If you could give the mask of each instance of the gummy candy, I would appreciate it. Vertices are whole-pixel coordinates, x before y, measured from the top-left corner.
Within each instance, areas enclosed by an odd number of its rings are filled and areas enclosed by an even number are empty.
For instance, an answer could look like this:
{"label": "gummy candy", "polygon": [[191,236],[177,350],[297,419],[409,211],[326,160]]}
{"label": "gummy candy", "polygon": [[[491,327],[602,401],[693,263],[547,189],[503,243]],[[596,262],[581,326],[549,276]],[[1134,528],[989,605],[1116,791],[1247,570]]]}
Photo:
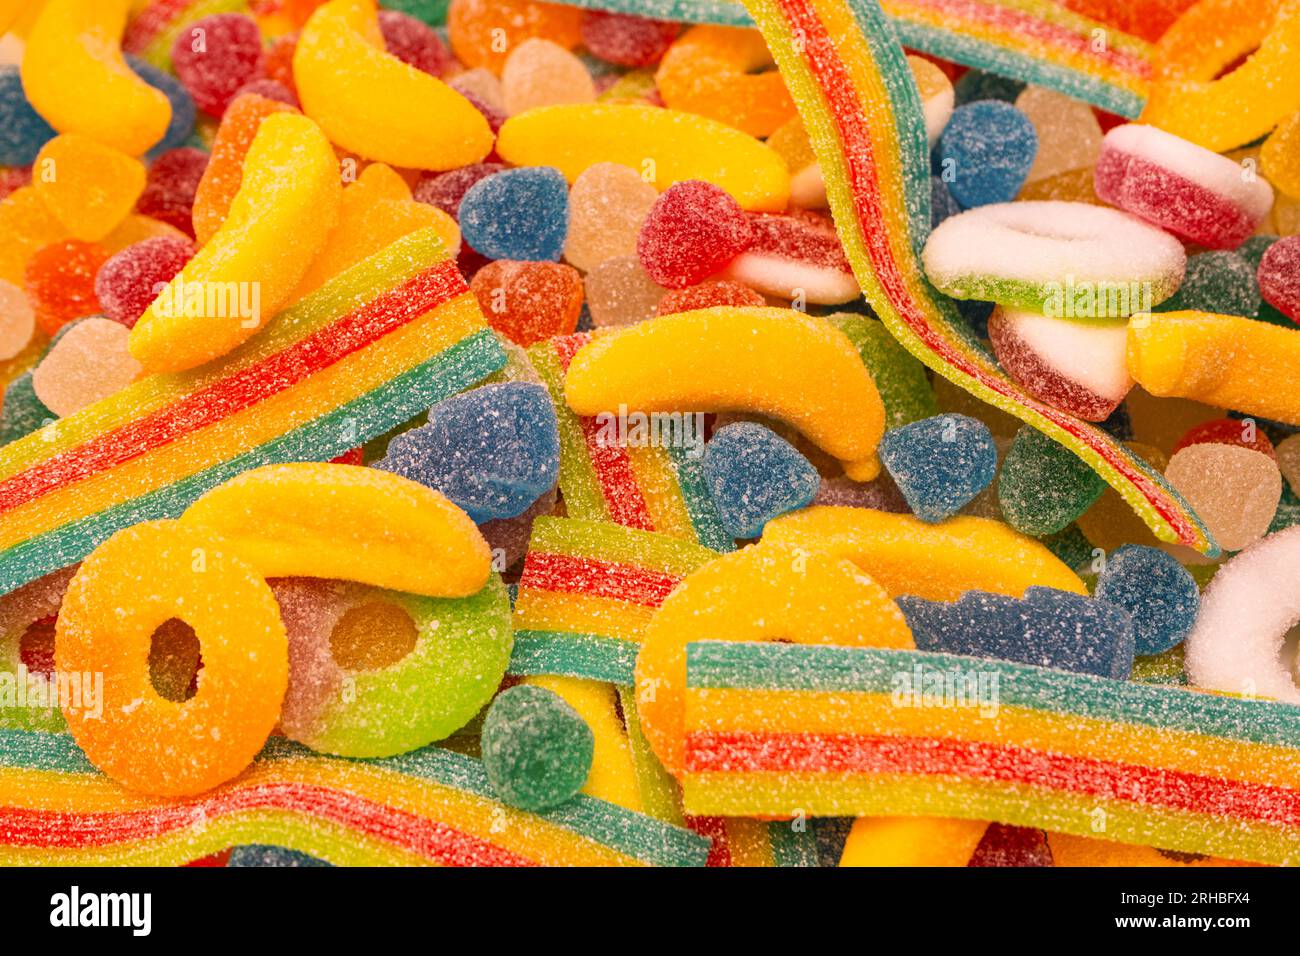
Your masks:
{"label": "gummy candy", "polygon": [[41,147],[57,133],[35,110],[24,95],[18,68],[10,65],[0,65],[0,166],[26,166],[33,162]]}
{"label": "gummy candy", "polygon": [[1132,124],[1115,127],[1106,134],[1093,178],[1098,197],[1138,216],[1190,242],[1218,250],[1238,247],[1270,212],[1274,195],[1268,183],[1257,177],[1248,176],[1239,164],[1153,126]]}
{"label": "gummy candy", "polygon": [[109,319],[91,317],[70,323],[64,327],[32,374],[33,389],[43,405],[60,418],[71,415],[83,408],[124,388],[137,378],[141,370],[127,349],[128,330],[120,323]]}
{"label": "gummy candy", "polygon": [[8,360],[19,354],[32,339],[35,329],[35,313],[31,303],[22,289],[4,280],[0,280],[0,360]]}
{"label": "gummy candy", "polygon": [[45,144],[35,160],[40,173],[34,178],[34,187],[48,209],[66,227],[74,239],[97,243],[110,233],[134,207],[146,184],[146,170],[139,161],[78,134],[63,134]]}
{"label": "gummy candy", "polygon": [[807,554],[788,545],[767,542],[715,559],[688,576],[664,601],[647,626],[637,659],[635,675],[638,687],[655,689],[638,702],[643,732],[665,768],[679,778],[688,767],[684,745],[684,711],[688,695],[686,645],[705,636],[726,641],[760,641],[780,639],[801,644],[890,647],[912,647],[912,637],[900,611],[881,586],[842,561],[823,554]]}
{"label": "gummy candy", "polygon": [[569,221],[563,257],[579,270],[588,271],[609,259],[636,255],[637,238],[647,214],[657,199],[656,190],[631,168],[612,163],[596,163],[585,170],[574,180],[569,195]]}
{"label": "gummy candy", "polygon": [[1259,156],[1261,171],[1270,183],[1284,194],[1294,198],[1300,198],[1300,157],[1300,123],[1300,109],[1279,123],[1260,150]]}
{"label": "gummy candy", "polygon": [[1120,211],[1079,203],[1030,201],[984,206],[944,220],[929,237],[923,255],[927,277],[942,291],[957,298],[990,301],[1065,318],[1114,318],[1149,309],[1174,293],[1182,280],[1186,259],[1181,243],[1169,235]]}
{"label": "gummy candy", "polygon": [[963,208],[1009,202],[1015,197],[1032,167],[1038,144],[1034,126],[1025,115],[1009,104],[994,100],[981,100],[956,107],[938,142],[938,157],[949,191]]}
{"label": "gummy candy", "polygon": [[[871,480],[880,470],[875,448],[883,429],[883,408],[876,388],[849,340],[827,321],[790,310],[716,308],[659,317],[595,339],[576,354],[564,381],[567,403],[580,415],[595,415],[624,405],[643,412],[757,410],[793,425],[818,446],[841,461],[848,476],[857,480]],[[809,389],[814,379],[824,385],[815,396]]]}
{"label": "gummy candy", "polygon": [[1289,236],[1271,245],[1260,260],[1257,273],[1259,290],[1264,300],[1294,321],[1300,324],[1300,236]]}
{"label": "gummy candy", "polygon": [[130,329],[156,297],[156,288],[169,282],[186,265],[196,252],[195,245],[185,239],[162,236],[130,245],[105,261],[95,276],[95,294],[105,315]]}
{"label": "gummy candy", "polygon": [[928,145],[933,148],[953,115],[955,96],[952,84],[942,70],[930,60],[909,54],[907,61],[915,79],[922,102]]}
{"label": "gummy candy", "polygon": [[717,273],[729,262],[753,243],[754,229],[737,202],[723,190],[707,182],[692,180],[673,184],[658,197],[648,211],[637,239],[636,250],[641,263],[652,280],[665,288],[682,289]]}
{"label": "gummy candy", "polygon": [[403,238],[279,315],[262,333],[226,359],[184,374],[146,377],[117,395],[58,423],[58,427],[6,447],[0,458],[4,520],[0,548],[0,589],[7,589],[79,559],[112,532],[141,520],[177,515],[203,492],[246,470],[266,463],[332,458],[404,422],[437,401],[481,379],[504,363],[504,356],[434,234],[424,231]]}
{"label": "gummy candy", "polygon": [[[149,167],[146,185],[137,203],[137,212],[170,224],[193,239],[196,232],[196,213],[204,229],[204,241],[216,230],[228,209],[229,201],[237,191],[239,183],[238,175],[217,216],[208,219],[209,209],[197,203],[197,194],[201,187],[209,162],[209,155],[201,150],[190,148],[180,148],[162,153]],[[238,105],[227,112],[233,114]]]}
{"label": "gummy candy", "polygon": [[559,260],[563,251],[568,225],[568,187],[560,171],[550,167],[539,166],[509,169],[482,179],[469,188],[459,204],[458,219],[465,241],[477,251],[490,258],[535,261]]}
{"label": "gummy candy", "polygon": [[[305,113],[317,121],[333,143],[368,158],[398,166],[435,170],[449,169],[482,160],[492,148],[492,134],[484,117],[462,96],[436,78],[402,62],[384,49],[373,0],[332,0],[317,9],[303,29],[293,55],[294,82]],[[431,115],[440,118],[436,124],[426,121]]]}
{"label": "gummy candy", "polygon": [[584,278],[584,292],[593,325],[597,328],[633,325],[659,314],[658,307],[668,291],[649,276],[636,256],[608,258],[591,269]]}
{"label": "gummy candy", "polygon": [[1233,551],[1242,549],[1265,535],[1277,510],[1282,488],[1282,480],[1276,462],[1268,455],[1249,448],[1215,442],[1191,445],[1175,452],[1165,470],[1166,479],[1200,515],[1222,548]]}
{"label": "gummy candy", "polygon": [[[274,589],[286,630],[289,650],[289,683],[279,724],[285,735],[319,752],[358,757],[385,757],[408,752],[449,736],[470,721],[495,693],[510,657],[511,635],[509,602],[500,580],[493,576],[479,593],[456,599],[439,599],[332,582],[314,582],[296,578],[275,583]],[[359,644],[370,657],[349,661],[346,638],[349,629],[361,632]]]}
{"label": "gummy candy", "polygon": [[43,405],[35,394],[32,371],[26,371],[14,378],[4,390],[3,408],[0,414],[0,444],[8,444],[33,432],[55,420],[55,414]]}
{"label": "gummy candy", "polygon": [[394,438],[385,457],[375,466],[442,492],[477,524],[520,515],[558,480],[559,442],[555,412],[544,387],[523,381],[484,386],[443,401],[430,410],[428,423]]}
{"label": "gummy candy", "polygon": [[453,71],[454,59],[435,30],[426,23],[398,9],[385,9],[378,12],[377,20],[387,51],[406,63],[425,73],[441,78]]}
{"label": "gummy candy", "polygon": [[812,214],[801,216],[751,215],[752,242],[726,266],[723,275],[748,285],[763,294],[792,300],[801,308],[808,303],[823,305],[841,304],[857,298],[861,291],[831,224]]}
{"label": "gummy candy", "polygon": [[1255,274],[1248,261],[1234,252],[1217,251],[1196,254],[1188,258],[1184,280],[1178,291],[1159,307],[1159,311],[1194,311],[1255,317],[1260,307],[1260,291]]}
{"label": "gummy candy", "polygon": [[789,196],[789,174],[781,157],[760,141],[717,121],[687,113],[643,105],[596,103],[542,107],[510,118],[500,129],[496,150],[504,160],[519,166],[548,164],[559,168],[570,183],[595,162],[614,162],[637,169],[645,179],[661,191],[678,182],[697,179],[712,183],[732,196],[745,210],[782,212]]}
{"label": "gummy candy", "polygon": [[1093,110],[1080,101],[1041,86],[1028,86],[1014,100],[1015,108],[1027,117],[1034,126],[1038,147],[1026,178],[1028,185],[1080,170],[1091,170],[1096,163],[1103,143],[1102,131]]}
{"label": "gummy candy", "polygon": [[166,131],[160,140],[145,155],[153,159],[165,152],[182,146],[189,141],[196,129],[196,104],[185,86],[173,75],[135,57],[127,56],[126,60],[131,69],[151,86],[160,91],[167,97],[171,110],[171,118]]}
{"label": "gummy candy", "polygon": [[[263,580],[217,536],[172,521],[146,523],[116,533],[84,561],[69,586],[58,617],[55,657],[59,672],[103,675],[103,695],[97,706],[85,699],[63,707],[72,736],[96,766],[131,789],[165,795],[200,793],[235,776],[250,763],[274,727],[287,682],[288,666],[285,635],[271,591]],[[202,648],[203,674],[197,694],[179,704],[161,697],[153,689],[144,662],[153,630],[173,617],[192,626]]]}
{"label": "gummy candy", "polygon": [[998,482],[998,501],[1010,526],[1027,534],[1044,535],[1059,531],[1082,514],[1100,495],[1106,485],[1069,451],[1035,429],[1024,427],[1017,434],[1004,460]]}
{"label": "gummy candy", "polygon": [[582,61],[562,47],[546,39],[532,38],[522,42],[511,51],[504,65],[501,78],[503,103],[507,115],[514,115],[533,108],[560,104],[593,102],[596,98],[595,84]]}
{"label": "gummy candy", "polygon": [[334,464],[298,463],[265,466],[248,471],[206,492],[185,511],[181,521],[219,533],[237,553],[267,577],[304,576],[355,580],[369,585],[436,597],[463,597],[478,592],[488,579],[490,556],[485,542],[464,512],[439,492],[386,471]]}
{"label": "gummy candy", "polygon": [[569,50],[581,43],[582,11],[569,6],[525,0],[452,0],[448,11],[447,22],[452,50],[460,61],[470,67],[486,67],[499,74],[509,52],[529,38],[543,37]]}
{"label": "gummy candy", "polygon": [[766,301],[762,295],[742,283],[728,280],[713,280],[669,292],[660,299],[655,310],[655,315],[666,315],[719,306],[746,307],[764,306]]}
{"label": "gummy candy", "polygon": [[507,169],[502,163],[477,163],[442,173],[422,177],[412,189],[412,197],[418,201],[434,205],[454,218],[458,218],[460,203],[468,189],[480,180]]}
{"label": "gummy candy", "polygon": [[939,406],[924,366],[891,335],[880,322],[844,312],[827,317],[850,338],[875,382],[885,408],[885,427],[891,429],[938,414]]}
{"label": "gummy candy", "polygon": [[[227,353],[262,327],[265,320],[279,311],[302,278],[337,217],[341,190],[334,153],[318,126],[309,119],[293,114],[276,114],[265,118],[249,149],[241,183],[224,221],[180,274],[171,281],[131,330],[131,352],[148,371],[177,371],[190,368]],[[232,287],[241,301],[229,302]]]}
{"label": "gummy candy", "polygon": [[1300,361],[1300,344],[1291,330],[1240,317],[1188,311],[1137,316],[1129,323],[1128,362],[1131,375],[1151,395],[1191,398],[1218,408],[1228,408],[1300,425],[1300,402],[1291,390],[1274,388],[1269,383],[1283,382]]}
{"label": "gummy candy", "polygon": [[594,745],[594,734],[576,711],[554,692],[541,687],[525,685],[511,688],[499,694],[489,707],[483,728],[483,765],[493,789],[506,803],[527,810],[543,810],[558,806],[568,801],[581,789],[591,768]]}
{"label": "gummy candy", "polygon": [[880,453],[882,463],[896,483],[914,514],[926,522],[939,522],[954,515],[993,481],[997,468],[997,451],[991,434],[984,423],[966,416],[949,414],[921,420],[887,431],[881,440]]}
{"label": "gummy candy", "polygon": [[988,333],[994,352],[1003,368],[1030,393],[1050,405],[1089,421],[1105,421],[1123,401],[1134,384],[1126,365],[1127,331],[1125,327],[1072,321],[1012,307],[997,307],[989,318]]}
{"label": "gummy candy", "polygon": [[595,56],[617,65],[632,68],[653,66],[658,63],[680,32],[680,26],[676,23],[657,21],[634,15],[589,9],[583,16],[580,29],[583,45]]}
{"label": "gummy candy", "polygon": [[860,817],[855,820],[845,843],[838,865],[844,867],[890,866],[965,866],[978,848],[989,825],[985,821],[924,817]]}
{"label": "gummy candy", "polygon": [[1137,545],[1126,545],[1109,554],[1097,583],[1095,597],[1100,601],[1110,603],[1127,611],[1131,618],[1136,655],[1159,654],[1181,643],[1196,621],[1200,598],[1199,590],[1190,573],[1169,554],[1159,549]]}
{"label": "gummy candy", "polygon": [[771,57],[760,34],[756,30],[698,24],[677,38],[664,55],[654,78],[665,106],[723,122],[753,136],[765,138],[795,115],[794,106],[779,73],[763,67],[771,65]]}
{"label": "gummy candy", "polygon": [[1135,641],[1133,623],[1127,611],[1121,606],[1054,589],[1034,586],[1020,599],[977,591],[969,591],[958,601],[944,605],[905,595],[898,599],[918,649],[988,659],[1006,660],[1120,680],[1128,678],[1133,665]]}
{"label": "gummy candy", "polygon": [[0,599],[0,673],[13,675],[14,683],[25,682],[29,702],[41,702],[42,693],[47,706],[7,707],[0,711],[0,722],[4,727],[59,733],[67,730],[60,708],[56,685],[50,681],[54,667],[54,625],[64,594],[76,568],[68,568],[48,575],[11,592]]}
{"label": "gummy candy", "polygon": [[53,335],[69,321],[94,314],[100,310],[94,289],[95,276],[109,257],[109,252],[98,244],[69,239],[45,247],[35,253],[27,263],[24,276],[25,291],[34,306],[37,324],[47,335]]}
{"label": "gummy candy", "polygon": [[27,39],[21,66],[22,86],[34,109],[60,133],[79,133],[135,157],[157,144],[167,132],[172,115],[168,98],[136,74],[123,59],[119,44],[130,0],[47,0]]}
{"label": "gummy candy", "polygon": [[820,483],[818,472],[794,447],[764,426],[754,423],[734,423],[718,429],[706,447],[704,458],[704,472],[726,531],[734,538],[757,538],[768,521],[782,513],[799,509],[811,503]]}
{"label": "gummy candy", "polygon": [[238,14],[214,14],[193,21],[177,35],[171,51],[172,68],[200,109],[214,116],[220,116],[240,89],[249,81],[255,79],[262,69],[262,38],[256,23],[251,17]]}
{"label": "gummy candy", "polygon": [[489,324],[512,341],[524,346],[558,335],[567,335],[575,330],[583,303],[582,279],[572,267],[557,263],[496,260],[479,270],[471,282],[471,287]]}
{"label": "gummy candy", "polygon": [[810,144],[808,135],[799,116],[795,117],[779,128],[766,140],[766,144],[779,154],[785,162],[790,174],[790,205],[797,208],[825,208],[827,204],[825,185],[820,166]]}

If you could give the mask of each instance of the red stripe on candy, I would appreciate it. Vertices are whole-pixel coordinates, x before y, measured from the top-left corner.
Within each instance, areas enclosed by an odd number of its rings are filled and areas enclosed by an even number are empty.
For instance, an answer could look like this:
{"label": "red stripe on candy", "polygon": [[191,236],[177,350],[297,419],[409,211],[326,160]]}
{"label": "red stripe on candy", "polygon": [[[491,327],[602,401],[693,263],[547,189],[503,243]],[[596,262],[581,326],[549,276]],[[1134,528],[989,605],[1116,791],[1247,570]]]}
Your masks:
{"label": "red stripe on candy", "polygon": [[617,562],[534,551],[528,554],[520,581],[520,587],[609,598],[650,607],[658,607],[682,579],[678,576]]}
{"label": "red stripe on candy", "polygon": [[107,470],[217,422],[288,389],[467,291],[464,281],[453,262],[445,261],[425,270],[318,331],[251,366],[213,383],[145,416],[38,463],[0,483],[0,512],[8,511],[58,489]]}

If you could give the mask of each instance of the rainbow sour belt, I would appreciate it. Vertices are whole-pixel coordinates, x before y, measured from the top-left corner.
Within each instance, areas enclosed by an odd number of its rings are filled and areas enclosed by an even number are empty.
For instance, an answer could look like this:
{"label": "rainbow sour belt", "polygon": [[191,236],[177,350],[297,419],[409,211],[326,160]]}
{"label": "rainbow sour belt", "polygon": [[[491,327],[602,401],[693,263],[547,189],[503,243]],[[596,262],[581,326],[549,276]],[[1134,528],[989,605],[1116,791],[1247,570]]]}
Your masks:
{"label": "rainbow sour belt", "polygon": [[[1136,118],[1143,109],[1152,75],[1153,48],[1145,40],[1070,11],[1051,0],[886,0],[881,4],[900,41],[908,47],[970,67],[1036,84],[1084,101],[1121,116]],[[741,4],[715,0],[559,0],[564,4],[668,20],[740,26],[752,25],[754,21]]]}
{"label": "rainbow sour belt", "polygon": [[868,303],[899,342],[929,367],[986,402],[1020,418],[1067,447],[1114,487],[1162,540],[1184,544],[1214,556],[1219,551],[1202,523],[1153,467],[1102,430],[1035,399],[1012,380],[980,344],[949,302],[932,289],[923,272],[918,257],[930,229],[930,192],[925,129],[916,85],[898,42],[875,0],[747,0],[801,113],[822,170],[840,238]]}
{"label": "rainbow sour belt", "polygon": [[[655,532],[698,543],[718,551],[730,550],[735,546],[723,528],[703,476],[702,459],[673,442],[666,447],[652,444],[632,445],[618,439],[617,429],[603,429],[597,419],[577,416],[569,409],[564,396],[564,376],[575,353],[592,338],[588,333],[556,337],[528,348],[528,356],[551,396],[558,418],[561,446],[559,485],[570,517],[609,521],[631,528]],[[702,450],[705,435],[697,435]]]}
{"label": "rainbow sour belt", "polygon": [[272,740],[251,768],[236,780],[199,797],[177,800],[146,797],[126,791],[93,768],[69,736],[20,731],[0,731],[0,865],[178,865],[240,844],[269,844],[296,850],[339,865],[703,865],[709,851],[708,840],[684,829],[582,794],[558,809],[534,815],[495,801],[480,762],[433,746],[394,758],[352,761],[322,756],[278,738]]}
{"label": "rainbow sour belt", "polygon": [[336,277],[316,292],[280,313],[246,344],[217,361],[184,373],[152,376],[0,450],[0,594],[82,558],[116,530],[145,520],[176,516],[206,490],[248,469],[276,462],[329,460],[404,422],[436,402],[479,381],[503,365],[506,357],[495,335],[485,325],[475,300],[432,229],[410,234]]}
{"label": "rainbow sour belt", "polygon": [[981,819],[1180,851],[1283,864],[1300,860],[1300,706],[1120,681],[987,659],[907,651],[764,643],[695,642],[687,650],[685,810],[689,813],[761,816],[917,815]]}
{"label": "rainbow sour belt", "polygon": [[642,630],[661,603],[684,577],[718,555],[705,547],[659,534],[627,528],[609,522],[540,516],[534,523],[514,608],[515,641],[509,671],[516,674],[559,674],[630,686]]}

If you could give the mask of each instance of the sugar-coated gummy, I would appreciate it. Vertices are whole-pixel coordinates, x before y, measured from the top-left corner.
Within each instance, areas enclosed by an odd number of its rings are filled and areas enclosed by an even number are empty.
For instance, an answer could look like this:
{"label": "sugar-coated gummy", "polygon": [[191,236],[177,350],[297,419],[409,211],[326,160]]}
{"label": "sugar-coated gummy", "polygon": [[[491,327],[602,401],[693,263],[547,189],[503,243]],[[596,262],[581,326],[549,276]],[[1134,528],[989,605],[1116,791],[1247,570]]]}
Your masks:
{"label": "sugar-coated gummy", "polygon": [[880,453],[882,463],[902,492],[914,514],[927,522],[941,521],[955,514],[972,499],[992,483],[997,469],[997,451],[987,424],[968,416],[950,413],[939,415],[901,426],[885,433],[881,440]]}
{"label": "sugar-coated gummy", "polygon": [[940,161],[952,197],[964,208],[1012,201],[1023,183],[1032,165],[1038,144],[1036,132],[1027,117],[1013,106],[997,100],[981,100],[957,107],[940,137],[938,147]]}
{"label": "sugar-coated gummy", "polygon": [[522,809],[543,810],[565,803],[581,789],[590,771],[594,745],[592,730],[573,708],[554,692],[540,687],[520,685],[501,692],[489,707],[482,731],[482,751],[484,767],[494,791],[505,802]]}
{"label": "sugar-coated gummy", "polygon": [[194,133],[197,115],[195,102],[187,89],[176,77],[137,57],[126,56],[127,63],[145,82],[162,92],[167,98],[171,107],[171,117],[168,127],[161,140],[149,150],[147,157],[155,158],[166,151],[183,146]]}
{"label": "sugar-coated gummy", "polygon": [[1037,536],[1059,531],[1084,512],[1101,494],[1106,485],[1101,478],[1069,450],[1030,426],[1024,426],[1017,433],[1003,463],[998,485],[998,500],[1008,523],[1024,533]]}
{"label": "sugar-coated gummy", "polygon": [[544,387],[526,382],[511,382],[481,387],[443,401],[430,410],[428,423],[394,438],[378,467],[437,489],[466,511],[476,523],[518,516],[557,482],[559,467],[559,435],[555,409]]}
{"label": "sugar-coated gummy", "polygon": [[459,221],[465,241],[477,251],[490,258],[532,261],[556,261],[561,257],[568,228],[568,188],[563,174],[557,169],[539,166],[509,169],[484,178],[469,188],[459,204]]}
{"label": "sugar-coated gummy", "polygon": [[1256,276],[1256,271],[1244,257],[1233,251],[1210,251],[1189,256],[1182,285],[1174,295],[1157,307],[1161,311],[1196,311],[1253,318],[1258,314],[1261,298],[1261,292]]}
{"label": "sugar-coated gummy", "polygon": [[1121,607],[1129,613],[1134,629],[1135,653],[1139,655],[1159,654],[1181,643],[1193,627],[1199,607],[1200,593],[1193,577],[1174,557],[1159,549],[1138,545],[1125,545],[1107,556],[1093,596]]}
{"label": "sugar-coated gummy", "polygon": [[24,94],[18,67],[10,65],[0,65],[0,166],[25,166],[31,164],[44,143],[56,135],[56,130],[37,113]]}
{"label": "sugar-coated gummy", "polygon": [[704,473],[725,528],[732,537],[744,539],[758,537],[769,520],[781,514],[804,507],[812,501],[820,484],[820,478],[815,468],[788,442],[761,424],[741,422],[724,426],[716,432],[705,448]]}

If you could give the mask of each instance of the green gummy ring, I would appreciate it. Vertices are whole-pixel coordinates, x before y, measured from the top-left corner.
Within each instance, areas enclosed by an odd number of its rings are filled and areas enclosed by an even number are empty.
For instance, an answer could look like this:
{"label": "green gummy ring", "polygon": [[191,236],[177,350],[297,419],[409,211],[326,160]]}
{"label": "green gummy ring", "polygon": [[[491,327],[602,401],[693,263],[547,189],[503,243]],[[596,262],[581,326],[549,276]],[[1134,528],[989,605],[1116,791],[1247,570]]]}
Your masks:
{"label": "green gummy ring", "polygon": [[1148,311],[1178,291],[1187,264],[1183,246],[1176,238],[1122,211],[1086,203],[1048,200],[1005,203],[976,207],[944,220],[931,234],[921,255],[928,278],[937,289],[954,298],[987,301],[1075,321],[1117,322],[1136,312]]}
{"label": "green gummy ring", "polygon": [[[495,694],[510,659],[513,641],[511,609],[505,585],[495,573],[478,593],[464,598],[434,598],[348,584],[336,601],[322,595],[321,601],[332,605],[321,614],[326,626],[296,630],[292,615],[285,615],[290,636],[291,673],[280,727],[286,736],[316,751],[346,757],[387,757],[409,752],[446,738],[469,722]],[[416,629],[415,647],[400,660],[375,670],[345,670],[330,658],[329,640],[334,626],[346,610],[374,602],[390,603],[408,612]]]}

